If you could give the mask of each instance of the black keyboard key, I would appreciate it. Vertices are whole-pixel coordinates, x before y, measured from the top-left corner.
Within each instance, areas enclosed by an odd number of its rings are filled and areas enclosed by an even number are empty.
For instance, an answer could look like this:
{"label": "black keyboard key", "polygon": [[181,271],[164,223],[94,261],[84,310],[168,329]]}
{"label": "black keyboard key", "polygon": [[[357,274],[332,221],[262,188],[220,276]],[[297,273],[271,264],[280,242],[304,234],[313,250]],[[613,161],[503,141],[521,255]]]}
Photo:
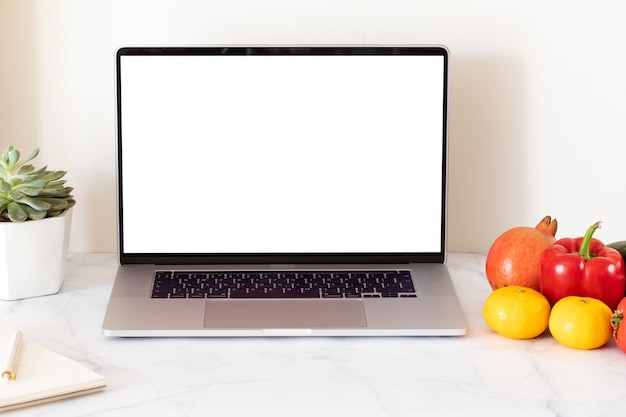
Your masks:
{"label": "black keyboard key", "polygon": [[152,294],[152,298],[169,298],[169,291],[157,291],[153,290]]}
{"label": "black keyboard key", "polygon": [[189,299],[190,298],[206,298],[206,293],[202,291],[194,291],[188,294]]}
{"label": "black keyboard key", "polygon": [[322,297],[325,298],[343,298],[343,292],[338,288],[325,288],[323,289],[322,290]]}
{"label": "black keyboard key", "polygon": [[226,290],[221,290],[217,289],[219,290],[211,290],[208,292],[207,293],[207,298],[228,298],[228,291]]}

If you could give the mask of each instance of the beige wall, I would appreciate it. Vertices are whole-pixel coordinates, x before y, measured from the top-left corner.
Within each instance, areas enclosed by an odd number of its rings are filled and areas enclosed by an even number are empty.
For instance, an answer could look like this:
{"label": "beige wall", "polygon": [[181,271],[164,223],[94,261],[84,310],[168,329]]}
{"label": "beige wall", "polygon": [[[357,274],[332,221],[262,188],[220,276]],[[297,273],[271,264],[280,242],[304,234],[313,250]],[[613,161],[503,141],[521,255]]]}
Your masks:
{"label": "beige wall", "polygon": [[561,236],[582,234],[590,223],[603,219],[604,227],[596,236],[607,241],[626,239],[624,183],[626,96],[626,3],[618,0],[504,2],[499,0],[455,1],[391,0],[195,0],[0,0],[0,146],[13,144],[26,153],[36,146],[43,148],[38,160],[57,169],[66,169],[78,203],[74,216],[71,251],[115,251],[115,153],[113,56],[117,47],[126,45],[252,43],[445,43],[451,50],[451,81],[449,250],[454,251],[486,251],[496,235],[515,225],[534,225],[547,213],[559,219]]}

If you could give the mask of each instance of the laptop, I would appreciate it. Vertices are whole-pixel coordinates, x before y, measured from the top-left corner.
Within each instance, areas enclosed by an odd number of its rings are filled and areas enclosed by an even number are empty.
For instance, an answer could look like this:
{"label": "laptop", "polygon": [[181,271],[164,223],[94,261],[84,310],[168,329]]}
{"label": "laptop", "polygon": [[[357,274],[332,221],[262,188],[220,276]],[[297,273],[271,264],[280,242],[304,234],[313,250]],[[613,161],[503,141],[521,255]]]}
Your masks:
{"label": "laptop", "polygon": [[208,47],[125,47],[116,51],[119,264],[102,327],[104,335],[117,337],[342,336],[459,336],[467,333],[467,324],[446,265],[446,207],[448,72],[449,55],[444,46],[212,46]]}

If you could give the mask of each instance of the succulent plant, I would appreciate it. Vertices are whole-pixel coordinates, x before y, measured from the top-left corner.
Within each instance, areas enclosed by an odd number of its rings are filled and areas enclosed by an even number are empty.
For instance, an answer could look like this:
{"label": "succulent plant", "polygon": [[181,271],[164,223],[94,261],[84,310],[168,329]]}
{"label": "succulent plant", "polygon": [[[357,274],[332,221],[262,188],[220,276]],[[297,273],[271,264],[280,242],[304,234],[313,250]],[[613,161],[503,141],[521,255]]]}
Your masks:
{"label": "succulent plant", "polygon": [[57,216],[76,204],[71,192],[73,188],[65,186],[66,181],[61,179],[67,171],[48,171],[46,166],[38,169],[27,163],[36,157],[39,153],[39,148],[35,149],[28,157],[20,161],[20,153],[14,146],[10,146],[0,154],[0,221],[22,222],[29,219],[34,220]]}

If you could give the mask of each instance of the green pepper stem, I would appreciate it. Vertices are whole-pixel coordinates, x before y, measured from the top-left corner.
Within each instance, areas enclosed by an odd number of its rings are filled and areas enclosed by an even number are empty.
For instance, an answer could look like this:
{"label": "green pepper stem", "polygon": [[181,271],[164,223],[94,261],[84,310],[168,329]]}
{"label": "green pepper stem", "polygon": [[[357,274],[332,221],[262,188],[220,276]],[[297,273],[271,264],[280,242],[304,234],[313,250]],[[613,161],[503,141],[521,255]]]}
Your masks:
{"label": "green pepper stem", "polygon": [[578,253],[583,257],[586,262],[592,257],[590,253],[590,246],[593,235],[596,229],[600,228],[601,222],[600,220],[589,227],[586,232],[584,236]]}
{"label": "green pepper stem", "polygon": [[611,326],[613,329],[613,337],[617,339],[617,333],[619,326],[620,326],[623,319],[623,311],[621,310],[615,310],[611,316],[610,321]]}

